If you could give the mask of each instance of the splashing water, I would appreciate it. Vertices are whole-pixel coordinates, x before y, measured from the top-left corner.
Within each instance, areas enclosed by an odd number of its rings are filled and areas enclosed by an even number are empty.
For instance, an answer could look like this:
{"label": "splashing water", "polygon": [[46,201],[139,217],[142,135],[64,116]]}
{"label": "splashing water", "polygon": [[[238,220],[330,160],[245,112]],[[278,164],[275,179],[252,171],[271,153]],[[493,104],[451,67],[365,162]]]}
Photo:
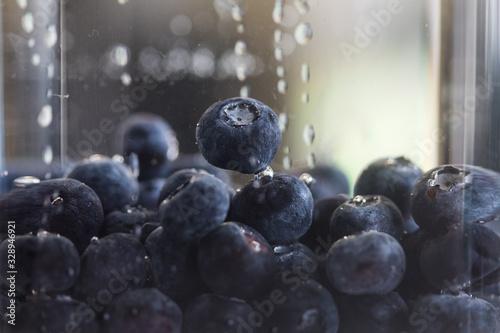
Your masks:
{"label": "splashing water", "polygon": [[301,23],[297,25],[294,34],[295,39],[300,45],[304,45],[310,42],[313,36],[313,32],[311,27],[309,23]]}

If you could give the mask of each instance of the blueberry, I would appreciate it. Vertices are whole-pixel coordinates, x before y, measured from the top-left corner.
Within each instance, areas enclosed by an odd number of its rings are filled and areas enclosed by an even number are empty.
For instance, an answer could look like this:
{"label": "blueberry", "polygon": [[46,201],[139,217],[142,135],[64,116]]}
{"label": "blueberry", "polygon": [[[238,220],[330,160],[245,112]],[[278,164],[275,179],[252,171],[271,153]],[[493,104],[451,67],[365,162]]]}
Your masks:
{"label": "blueberry", "polygon": [[178,158],[173,161],[168,173],[167,172],[167,177],[180,170],[185,169],[192,169],[203,170],[213,175],[218,178],[225,183],[229,185],[231,184],[231,176],[227,170],[213,166],[212,164],[208,163],[201,153],[195,153],[191,154],[180,154]]}
{"label": "blueberry", "polygon": [[279,148],[281,141],[281,134],[278,117],[271,108],[259,101],[249,98],[231,98],[220,102],[215,103],[208,108],[201,117],[196,129],[196,138],[199,150],[209,163],[220,168],[238,171],[245,174],[257,173],[263,170],[271,163]]}
{"label": "blueberry", "polygon": [[314,182],[311,184],[310,189],[314,199],[333,197],[342,194],[350,195],[350,187],[349,182],[344,172],[337,166],[330,164],[319,164],[310,169],[303,169],[293,173],[294,175],[299,176],[303,173],[308,173],[314,178]]}
{"label": "blueberry", "polygon": [[331,247],[326,265],[327,274],[333,286],[338,290],[346,294],[359,295],[365,295],[386,293],[395,289],[399,284],[403,277],[405,269],[405,257],[403,249],[397,240],[393,237],[385,233],[372,230],[338,240]]}
{"label": "blueberry", "polygon": [[276,257],[276,275],[275,279],[278,284],[288,280],[293,277],[298,277],[303,280],[313,279],[317,279],[318,273],[318,261],[316,258],[314,253],[306,246],[297,242],[290,245],[275,246],[273,249]]}
{"label": "blueberry", "polygon": [[416,223],[421,227],[427,229],[444,229],[448,226],[458,223],[487,222],[495,219],[500,213],[500,173],[473,165],[443,165],[425,172],[416,183],[411,193],[410,205],[411,213]]}
{"label": "blueberry", "polygon": [[[5,240],[0,246],[0,260],[2,267],[11,269],[3,270],[0,274],[3,283],[9,284],[11,275],[6,271],[16,271],[14,284],[17,290],[24,293],[31,294],[32,291],[45,293],[58,292],[62,292],[68,289],[75,283],[80,271],[80,258],[78,252],[72,242],[65,237],[44,232],[37,236],[29,235],[18,236],[11,242]],[[14,255],[8,256],[10,250]],[[9,248],[9,244],[14,245]]]}
{"label": "blueberry", "polygon": [[146,240],[145,245],[151,261],[151,271],[150,284],[157,288],[175,301],[181,308],[185,308],[188,303],[201,294],[208,291],[198,269],[197,259],[198,253],[198,245],[197,241],[187,241],[179,238],[174,234],[169,233],[160,226],[152,232]]}
{"label": "blueberry", "polygon": [[333,242],[329,234],[331,217],[336,208],[350,199],[350,198],[342,194],[333,196],[315,199],[313,203],[314,208],[313,209],[312,223],[306,233],[301,237],[299,241],[313,250],[316,250],[319,246],[328,250]]}
{"label": "blueberry", "polygon": [[158,206],[170,195],[180,187],[190,180],[194,176],[199,173],[206,174],[206,172],[198,169],[192,168],[186,169],[181,169],[171,174],[167,177],[160,190],[158,198]]}
{"label": "blueberry", "polygon": [[418,227],[415,223],[410,213],[410,194],[416,182],[423,173],[422,169],[408,159],[402,156],[396,158],[390,157],[379,159],[368,165],[361,173],[357,179],[354,188],[354,195],[382,195],[393,201],[402,213],[405,223],[405,231],[410,232],[415,231]]}
{"label": "blueberry", "polygon": [[161,190],[167,178],[154,178],[152,179],[146,180],[139,182],[139,192],[138,196],[137,205],[151,210],[158,211],[158,206],[159,198]]}
{"label": "blueberry", "polygon": [[336,333],[339,326],[339,320],[338,311],[334,300],[329,292],[317,282],[312,280],[307,280],[287,290],[283,291],[280,298],[276,298],[277,303],[273,305],[274,309],[265,317],[262,332],[314,333]]}
{"label": "blueberry", "polygon": [[147,239],[152,232],[161,227],[161,224],[158,222],[147,222],[143,224],[142,224],[140,232],[140,240],[142,244],[145,244]]}
{"label": "blueberry", "polygon": [[184,319],[183,333],[240,333],[243,329],[244,322],[252,312],[252,307],[242,300],[235,298],[229,298],[214,294],[202,294],[190,303],[185,312]]}
{"label": "blueberry", "polygon": [[228,216],[228,220],[240,222],[248,225],[255,229],[260,233],[273,245],[287,245],[297,240],[305,234],[311,224],[313,209],[313,199],[311,193],[305,183],[301,180],[294,176],[285,174],[275,174],[270,181],[259,186],[255,186],[254,180],[249,182],[237,192],[231,202],[231,206]]}
{"label": "blueberry", "polygon": [[125,207],[111,212],[105,216],[100,234],[100,238],[114,233],[124,233],[139,234],[142,226],[147,222],[159,222],[159,217],[157,213],[147,209],[135,207]]}
{"label": "blueberry", "polygon": [[173,333],[182,333],[182,311],[176,303],[157,289],[153,288],[144,288],[125,292],[116,297],[106,311],[103,317],[105,318],[102,333],[109,333],[119,332],[124,333],[142,332],[154,333],[166,332]]}
{"label": "blueberry", "polygon": [[330,232],[333,242],[344,237],[363,231],[374,230],[387,233],[398,240],[402,238],[404,231],[404,224],[402,215],[396,205],[389,199],[381,195],[358,195],[342,204],[333,212],[330,222]]}
{"label": "blueberry", "polygon": [[500,318],[498,312],[493,305],[481,299],[469,297],[468,295],[458,296],[443,294],[431,294],[422,297],[412,304],[409,317],[408,324],[412,331],[426,333],[438,333],[443,332],[466,333],[475,332],[479,333],[496,332],[500,332]]}
{"label": "blueberry", "polygon": [[93,189],[100,198],[103,208],[105,214],[117,209],[121,208],[128,204],[133,204],[137,201],[138,189],[138,184],[136,179],[129,168],[123,164],[108,157],[100,155],[94,155],[87,159],[83,160],[76,164],[66,173],[65,177],[79,180]]}
{"label": "blueberry", "polygon": [[16,235],[20,235],[37,232],[43,230],[69,238],[75,245],[79,253],[82,253],[89,243],[92,237],[98,235],[103,221],[103,212],[100,199],[92,189],[79,181],[72,179],[51,179],[23,188],[14,189],[0,196],[0,233],[7,234],[7,221],[15,221]]}
{"label": "blueberry", "polygon": [[335,298],[338,309],[340,321],[339,333],[349,333],[353,332],[360,333],[381,333],[404,332],[409,313],[408,307],[404,300],[395,292],[378,295],[342,295]]}
{"label": "blueberry", "polygon": [[140,288],[145,284],[149,271],[149,262],[145,248],[136,237],[129,234],[115,233],[99,239],[95,239],[84,252],[81,257],[81,263],[80,274],[72,290],[72,296],[77,299],[87,302],[92,305],[94,309],[102,314],[103,307],[110,303],[113,297],[127,290]]}
{"label": "blueberry", "polygon": [[139,166],[139,181],[147,180],[160,177],[165,177],[171,162],[177,158],[178,152],[178,143],[176,135],[170,125],[160,116],[148,113],[136,113],[128,118],[120,127],[117,132],[119,141],[123,142],[123,147],[120,153],[127,157],[133,154],[137,155]]}
{"label": "blueberry", "polygon": [[420,255],[420,263],[423,274],[428,282],[434,287],[438,289],[447,289],[456,290],[469,283],[473,280],[480,279],[500,266],[500,236],[490,229],[476,223],[472,224],[456,225],[452,227],[444,234],[434,238],[425,244]]}
{"label": "blueberry", "polygon": [[276,260],[272,248],[262,235],[250,227],[236,222],[225,222],[210,233],[201,240],[198,251],[198,265],[202,278],[213,292],[225,296],[246,299],[253,299],[267,292],[273,285],[276,269]]}
{"label": "blueberry", "polygon": [[55,299],[33,299],[23,304],[16,309],[16,316],[15,325],[5,324],[6,329],[6,333],[15,332],[67,332],[71,331],[85,333],[92,333],[99,332],[99,328],[94,311],[88,304],[78,301],[65,298],[59,298]]}
{"label": "blueberry", "polygon": [[207,173],[197,173],[170,193],[166,199],[160,204],[159,209],[160,221],[165,228],[180,238],[186,240],[199,240],[223,222],[226,218],[229,207],[229,193],[225,184],[217,178]]}

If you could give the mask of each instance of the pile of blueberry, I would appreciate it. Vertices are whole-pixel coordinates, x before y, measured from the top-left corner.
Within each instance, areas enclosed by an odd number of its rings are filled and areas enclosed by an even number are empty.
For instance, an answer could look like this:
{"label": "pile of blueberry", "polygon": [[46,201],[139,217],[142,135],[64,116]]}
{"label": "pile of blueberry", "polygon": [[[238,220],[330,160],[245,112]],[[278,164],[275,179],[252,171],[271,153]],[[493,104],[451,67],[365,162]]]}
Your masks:
{"label": "pile of blueberry", "polygon": [[[214,104],[203,114],[196,128],[196,139],[201,155],[177,157],[175,135],[162,119],[142,115],[127,124],[122,134],[123,158],[96,155],[70,166],[63,177],[23,185],[0,195],[0,236],[2,332],[101,332],[251,333],[450,332],[500,332],[500,237],[486,224],[500,217],[500,173],[470,165],[441,165],[425,173],[405,157],[379,159],[368,166],[357,179],[352,197],[338,191],[312,190],[320,183],[329,188],[345,188],[346,181],[333,166],[333,178],[315,169],[301,176],[274,172],[269,166],[279,148],[282,138],[277,115],[269,107],[254,99],[232,98]],[[235,190],[228,170],[254,177]]]}

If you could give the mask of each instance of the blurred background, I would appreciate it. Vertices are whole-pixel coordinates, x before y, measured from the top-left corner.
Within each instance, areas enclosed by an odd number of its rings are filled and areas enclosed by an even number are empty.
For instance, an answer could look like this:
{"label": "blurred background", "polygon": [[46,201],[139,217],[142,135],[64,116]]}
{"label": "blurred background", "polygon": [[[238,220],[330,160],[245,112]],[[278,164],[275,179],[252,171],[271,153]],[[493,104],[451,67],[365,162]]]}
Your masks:
{"label": "blurred background", "polygon": [[233,96],[247,96],[263,101],[279,114],[284,130],[281,148],[272,165],[274,171],[309,168],[319,164],[336,165],[346,174],[351,184],[365,167],[377,158],[405,155],[425,170],[442,163],[473,163],[500,170],[499,145],[500,140],[499,31],[500,8],[497,1],[434,0],[353,0],[348,2],[337,0],[189,0],[183,1],[167,0],[86,0],[3,0],[2,5],[2,108],[0,112],[0,169],[4,178],[17,164],[45,170],[48,178],[68,161],[81,159],[95,153],[110,155],[117,153],[115,138],[120,123],[134,112],[151,112],[162,116],[176,130],[181,154],[196,153],[195,128],[199,117],[213,103]]}

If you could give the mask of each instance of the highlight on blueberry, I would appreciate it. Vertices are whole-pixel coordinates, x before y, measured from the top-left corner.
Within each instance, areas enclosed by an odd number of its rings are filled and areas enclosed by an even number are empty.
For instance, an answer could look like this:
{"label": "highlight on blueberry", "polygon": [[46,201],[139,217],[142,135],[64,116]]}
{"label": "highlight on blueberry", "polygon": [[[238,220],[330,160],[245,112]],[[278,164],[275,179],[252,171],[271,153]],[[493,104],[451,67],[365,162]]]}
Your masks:
{"label": "highlight on blueberry", "polygon": [[264,170],[271,162],[278,151],[281,141],[281,133],[278,117],[272,109],[261,102],[254,99],[237,97],[228,99],[211,105],[202,115],[196,128],[196,140],[201,153],[209,163],[220,168],[237,171],[246,174],[253,174]]}

